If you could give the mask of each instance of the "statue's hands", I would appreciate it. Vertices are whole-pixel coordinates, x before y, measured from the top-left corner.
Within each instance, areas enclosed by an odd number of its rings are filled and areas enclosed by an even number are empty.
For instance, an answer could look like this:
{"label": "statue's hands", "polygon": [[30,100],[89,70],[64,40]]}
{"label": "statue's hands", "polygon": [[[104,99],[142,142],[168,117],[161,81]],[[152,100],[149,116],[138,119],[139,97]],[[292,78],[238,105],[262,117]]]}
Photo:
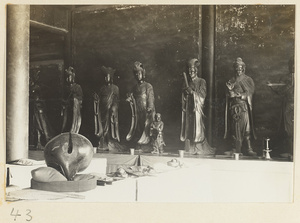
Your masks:
{"label": "statue's hands", "polygon": [[226,83],[227,88],[231,91],[234,87],[234,84],[229,81]]}
{"label": "statue's hands", "polygon": [[242,97],[241,93],[237,92],[235,93],[235,97]]}
{"label": "statue's hands", "polygon": [[132,93],[127,93],[126,96],[126,98],[127,96],[126,101],[130,101],[131,99],[131,97]]}
{"label": "statue's hands", "polygon": [[149,107],[146,109],[147,113],[151,113],[152,112],[152,108]]}
{"label": "statue's hands", "polygon": [[241,97],[242,95],[238,92],[233,91],[229,91],[229,94],[231,98],[236,97]]}
{"label": "statue's hands", "polygon": [[193,92],[193,91],[191,87],[187,87],[185,90],[187,94],[192,94]]}

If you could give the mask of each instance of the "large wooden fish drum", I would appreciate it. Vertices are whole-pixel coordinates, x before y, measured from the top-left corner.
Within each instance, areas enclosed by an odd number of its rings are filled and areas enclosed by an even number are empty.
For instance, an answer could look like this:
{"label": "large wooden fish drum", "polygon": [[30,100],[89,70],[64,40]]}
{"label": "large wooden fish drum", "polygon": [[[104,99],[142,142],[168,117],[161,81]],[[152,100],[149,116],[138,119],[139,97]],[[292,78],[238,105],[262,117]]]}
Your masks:
{"label": "large wooden fish drum", "polygon": [[92,143],[85,137],[79,134],[71,133],[62,133],[49,141],[45,146],[44,155],[46,163],[48,167],[37,169],[32,172],[31,188],[51,191],[64,192],[75,192],[86,191],[95,188],[97,184],[97,180],[95,177],[88,175],[84,175],[76,174],[86,169],[89,165],[92,159],[94,153]]}

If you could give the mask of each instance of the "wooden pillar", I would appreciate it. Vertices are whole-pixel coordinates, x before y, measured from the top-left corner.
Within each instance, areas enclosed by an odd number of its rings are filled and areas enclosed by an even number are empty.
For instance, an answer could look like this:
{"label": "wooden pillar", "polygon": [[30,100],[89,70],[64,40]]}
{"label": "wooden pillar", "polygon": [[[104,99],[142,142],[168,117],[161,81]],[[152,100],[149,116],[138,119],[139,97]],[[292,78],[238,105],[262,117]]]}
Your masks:
{"label": "wooden pillar", "polygon": [[[198,7],[198,14],[199,18],[198,23],[199,21],[198,28],[198,43],[197,41],[198,47],[198,58],[201,63],[202,63],[202,7],[200,4]],[[202,79],[203,75],[202,66],[199,66],[198,70],[198,74]]]}
{"label": "wooden pillar", "polygon": [[206,132],[208,141],[211,145],[212,143],[213,109],[213,104],[214,94],[213,96],[214,88],[214,53],[215,31],[215,6],[211,5],[202,6],[202,67],[203,77],[207,83],[207,95],[206,99],[207,103],[207,113],[206,115],[208,120],[206,128],[207,130]]}
{"label": "wooden pillar", "polygon": [[6,162],[17,160],[23,158],[28,158],[28,140],[29,106],[29,33],[30,5],[7,5],[7,52],[6,83]]}
{"label": "wooden pillar", "polygon": [[64,53],[65,51],[64,62],[65,68],[67,68],[69,66],[73,66],[72,49],[72,38],[73,30],[72,32],[73,20],[73,12],[74,6],[73,6],[70,8],[72,9],[66,10],[67,16],[68,31],[64,38],[65,40],[65,44]]}

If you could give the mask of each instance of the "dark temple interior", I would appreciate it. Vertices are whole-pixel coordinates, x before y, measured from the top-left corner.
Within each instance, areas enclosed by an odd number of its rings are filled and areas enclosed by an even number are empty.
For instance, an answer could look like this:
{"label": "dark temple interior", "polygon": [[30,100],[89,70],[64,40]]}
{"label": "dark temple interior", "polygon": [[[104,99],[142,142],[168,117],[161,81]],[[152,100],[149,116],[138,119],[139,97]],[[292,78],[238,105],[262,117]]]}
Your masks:
{"label": "dark temple interior", "polygon": [[[85,136],[96,146],[97,142],[94,129],[93,93],[98,91],[104,83],[104,77],[100,67],[105,66],[116,69],[114,84],[118,86],[120,91],[119,118],[121,144],[128,145],[125,138],[130,126],[131,115],[129,104],[125,101],[126,95],[136,83],[132,71],[133,61],[141,61],[146,71],[146,81],[152,84],[154,90],[156,111],[161,113],[164,124],[164,138],[166,145],[165,150],[174,153],[184,148],[184,142],[180,142],[181,108],[181,91],[183,83],[182,73],[186,70],[186,63],[191,58],[198,58],[201,64],[198,75],[206,80],[208,93],[204,107],[206,134],[209,143],[217,149],[215,154],[222,154],[232,146],[230,140],[224,139],[225,95],[225,83],[235,73],[232,64],[235,58],[241,57],[246,64],[246,74],[252,78],[255,84],[255,92],[253,96],[253,117],[257,139],[252,141],[254,151],[260,156],[266,147],[265,138],[270,138],[270,147],[274,157],[288,151],[281,119],[283,99],[267,86],[267,82],[276,82],[289,73],[288,60],[294,55],[295,41],[295,5],[221,5],[213,6],[213,10],[208,12],[207,6],[193,5],[155,5],[127,6],[83,5],[74,6],[30,5],[30,55],[29,60],[30,72],[35,69],[40,69],[40,83],[42,97],[45,101],[47,115],[55,135],[61,134],[62,121],[61,114],[61,101],[65,84],[65,71],[70,65],[76,69],[76,81],[83,89],[82,124],[79,133]],[[32,122],[33,111],[29,109],[29,141],[30,149],[34,149],[37,138]]]}

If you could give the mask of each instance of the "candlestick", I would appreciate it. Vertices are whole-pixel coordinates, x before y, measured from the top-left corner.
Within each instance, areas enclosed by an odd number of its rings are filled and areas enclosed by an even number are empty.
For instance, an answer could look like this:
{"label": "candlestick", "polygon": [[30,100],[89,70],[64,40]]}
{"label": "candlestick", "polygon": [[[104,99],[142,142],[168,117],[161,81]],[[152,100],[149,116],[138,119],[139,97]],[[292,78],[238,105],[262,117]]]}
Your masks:
{"label": "candlestick", "polygon": [[266,159],[270,160],[271,159],[270,154],[271,151],[273,151],[269,149],[269,142],[270,138],[266,138],[265,141],[266,139],[266,149],[262,151],[265,151],[266,152],[265,156],[265,160]]}

